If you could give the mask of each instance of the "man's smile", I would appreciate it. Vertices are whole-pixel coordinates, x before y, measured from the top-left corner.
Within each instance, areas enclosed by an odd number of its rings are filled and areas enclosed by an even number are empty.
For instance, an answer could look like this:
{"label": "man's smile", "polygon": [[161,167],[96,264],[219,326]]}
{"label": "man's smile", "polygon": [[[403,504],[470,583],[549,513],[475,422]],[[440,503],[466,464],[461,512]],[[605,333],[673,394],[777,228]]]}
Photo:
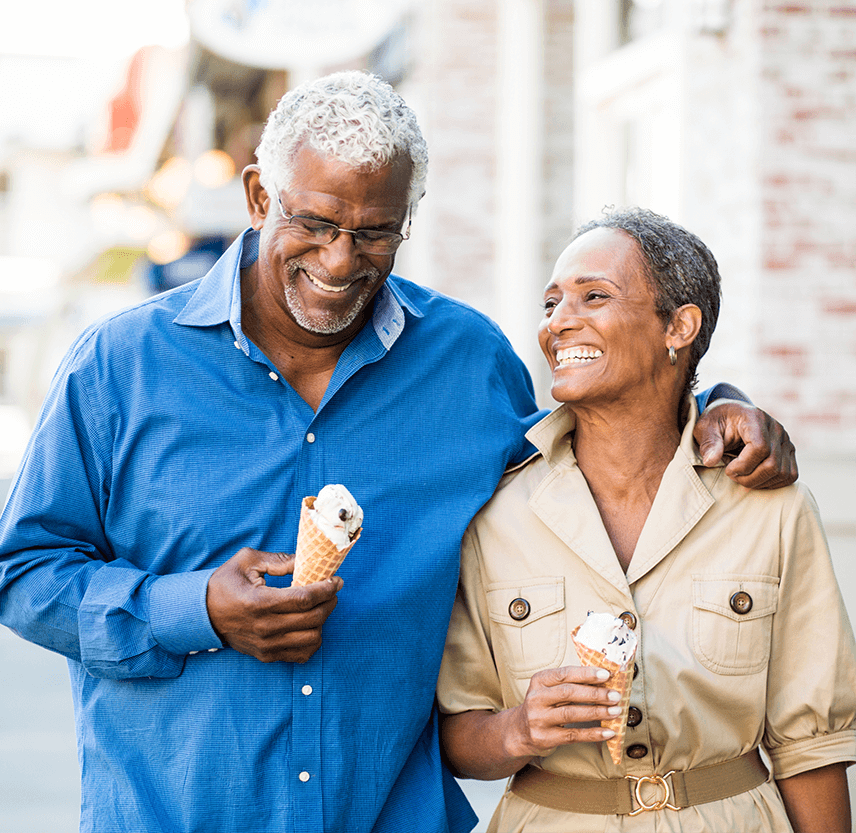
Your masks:
{"label": "man's smile", "polygon": [[333,286],[322,281],[320,279],[304,269],[304,273],[312,284],[325,291],[338,293],[343,292],[351,286],[352,286],[355,281],[350,281],[339,286]]}

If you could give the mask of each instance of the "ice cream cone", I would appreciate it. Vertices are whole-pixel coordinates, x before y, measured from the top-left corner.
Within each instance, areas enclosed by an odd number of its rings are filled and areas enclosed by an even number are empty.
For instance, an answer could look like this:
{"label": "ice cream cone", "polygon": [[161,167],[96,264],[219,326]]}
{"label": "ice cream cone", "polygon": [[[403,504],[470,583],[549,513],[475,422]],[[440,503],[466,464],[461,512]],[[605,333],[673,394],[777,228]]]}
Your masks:
{"label": "ice cream cone", "polygon": [[361,534],[362,526],[354,534],[349,545],[341,550],[317,527],[309,512],[315,501],[315,496],[308,496],[302,500],[297,542],[293,581],[293,586],[301,586],[326,579],[334,575],[348,553]]}
{"label": "ice cream cone", "polygon": [[616,717],[601,721],[601,727],[615,731],[615,735],[606,742],[613,764],[620,765],[626,732],[632,681],[633,656],[622,666],[608,658],[602,653],[576,641],[576,635],[580,628],[579,626],[572,631],[572,636],[581,665],[601,668],[610,672],[610,678],[604,685],[608,688],[618,691],[621,695],[621,699],[616,705],[620,706],[622,712]]}

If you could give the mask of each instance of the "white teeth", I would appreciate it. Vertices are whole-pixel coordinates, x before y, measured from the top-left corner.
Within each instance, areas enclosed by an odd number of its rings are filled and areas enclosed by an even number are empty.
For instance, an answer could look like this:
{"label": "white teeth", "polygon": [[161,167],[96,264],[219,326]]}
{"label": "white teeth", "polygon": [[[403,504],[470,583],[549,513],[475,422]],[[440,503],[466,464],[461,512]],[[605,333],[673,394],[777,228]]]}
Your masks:
{"label": "white teeth", "polygon": [[324,283],[308,272],[304,271],[309,279],[313,284],[326,291],[333,292],[344,292],[351,284],[350,282],[341,286],[332,286]]}
{"label": "white teeth", "polygon": [[568,364],[584,364],[592,361],[602,356],[603,352],[597,348],[575,347],[558,350],[556,355],[558,363],[563,365]]}

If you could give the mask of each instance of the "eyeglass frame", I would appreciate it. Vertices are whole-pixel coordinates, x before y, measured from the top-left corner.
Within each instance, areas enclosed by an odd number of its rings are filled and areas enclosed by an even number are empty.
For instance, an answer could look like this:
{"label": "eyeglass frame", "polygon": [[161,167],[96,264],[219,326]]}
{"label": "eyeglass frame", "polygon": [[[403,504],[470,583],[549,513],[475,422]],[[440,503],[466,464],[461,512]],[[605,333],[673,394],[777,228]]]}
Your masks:
{"label": "eyeglass frame", "polygon": [[[333,230],[333,236],[325,243],[317,243],[318,246],[328,245],[336,240],[341,231],[353,235],[354,244],[357,249],[368,254],[385,255],[394,255],[402,243],[409,239],[412,219],[412,206],[408,206],[408,215],[407,226],[404,233],[373,229],[362,229],[352,230],[341,227],[334,223],[325,220],[321,220],[303,215],[295,214],[288,215],[285,211],[279,194],[277,194],[277,201],[281,215],[287,224],[291,225],[292,220],[297,219],[328,227]],[[401,238],[393,249],[385,252],[370,252],[361,245],[361,239],[357,236],[368,232],[382,234]]]}

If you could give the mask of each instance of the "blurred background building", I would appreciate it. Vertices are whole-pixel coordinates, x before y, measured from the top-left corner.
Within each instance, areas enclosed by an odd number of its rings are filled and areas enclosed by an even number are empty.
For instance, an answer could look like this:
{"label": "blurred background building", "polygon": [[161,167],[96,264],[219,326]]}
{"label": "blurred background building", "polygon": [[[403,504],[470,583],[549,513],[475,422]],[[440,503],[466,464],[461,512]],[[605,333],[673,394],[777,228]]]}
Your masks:
{"label": "blurred background building", "polygon": [[[856,289],[856,2],[844,0],[315,0],[163,0],[178,37],[137,36],[133,51],[81,49],[70,33],[57,49],[21,48],[26,30],[5,39],[0,55],[0,486],[9,483],[49,382],[65,350],[80,331],[99,315],[201,276],[247,223],[239,172],[251,161],[266,116],[284,92],[306,78],[343,68],[366,68],[394,84],[419,114],[432,153],[427,193],[414,220],[412,239],[400,250],[395,271],[473,304],[498,320],[532,371],[543,406],[550,406],[547,377],[535,339],[542,287],[575,225],[609,205],[640,204],[671,216],[704,238],[720,262],[724,295],[723,314],[700,374],[703,386],[724,378],[737,384],[784,423],[797,444],[802,474],[819,499],[851,616],[856,612]],[[0,710],[0,755],[10,754],[31,735],[13,740]],[[129,45],[156,7],[136,23],[116,24]],[[4,831],[73,830],[53,825],[28,827],[24,814]],[[6,635],[0,643],[0,674],[10,674],[4,659],[14,649]],[[0,819],[16,786],[0,792]],[[37,0],[28,13],[59,14]]]}

